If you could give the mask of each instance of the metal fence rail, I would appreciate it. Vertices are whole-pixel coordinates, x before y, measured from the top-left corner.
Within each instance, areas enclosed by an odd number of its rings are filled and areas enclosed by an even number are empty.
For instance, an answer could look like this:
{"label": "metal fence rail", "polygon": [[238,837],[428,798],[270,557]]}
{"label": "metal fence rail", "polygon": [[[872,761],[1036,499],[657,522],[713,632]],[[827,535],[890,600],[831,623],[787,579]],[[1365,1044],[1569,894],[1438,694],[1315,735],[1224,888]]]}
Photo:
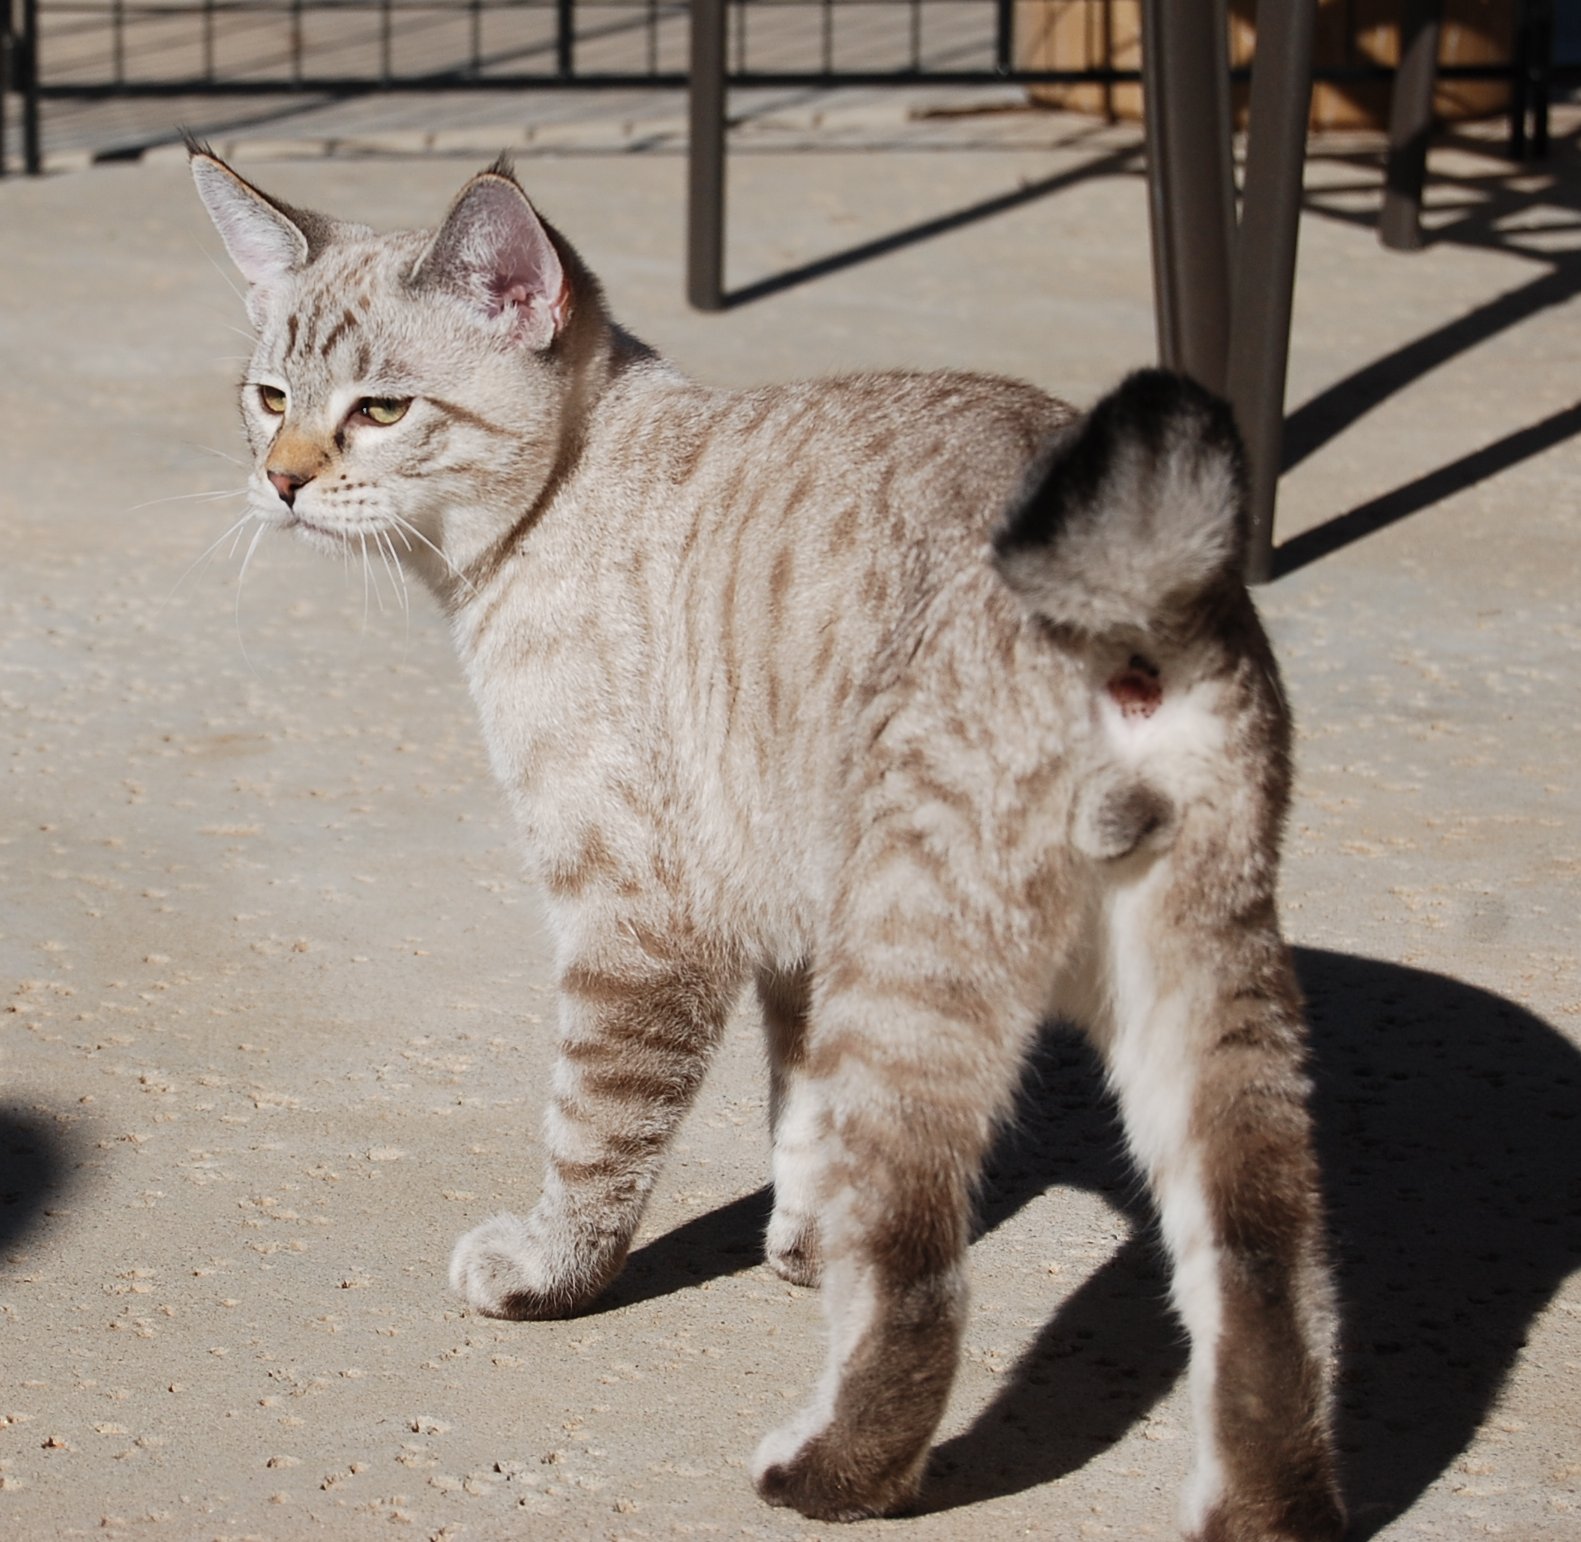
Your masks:
{"label": "metal fence rail", "polygon": [[[0,89],[17,97],[25,169],[39,171],[41,103],[201,94],[225,97],[303,92],[349,95],[380,90],[651,87],[679,88],[689,84],[693,0],[0,0]],[[728,86],[803,87],[1136,81],[1135,70],[1107,68],[1047,69],[1034,30],[1056,11],[1085,13],[1093,60],[1108,57],[1102,41],[1113,22],[1105,0],[1068,0],[1041,8],[1021,0],[723,0],[724,70]],[[1393,72],[1359,56],[1318,71],[1324,79],[1390,79]],[[1439,75],[1506,75],[1523,91],[1529,72],[1518,67],[1444,67]],[[1521,18],[1548,15],[1551,0],[1523,0]],[[8,167],[0,120],[0,176]]]}
{"label": "metal fence rail", "polygon": [[[20,91],[31,81],[40,97],[262,92],[477,86],[685,84],[687,72],[689,0],[397,0],[0,0],[16,48],[11,86]],[[909,79],[980,81],[1027,74],[1094,78],[1091,71],[1044,72],[1015,70],[1015,0],[730,0],[727,66],[734,81],[852,82]]]}

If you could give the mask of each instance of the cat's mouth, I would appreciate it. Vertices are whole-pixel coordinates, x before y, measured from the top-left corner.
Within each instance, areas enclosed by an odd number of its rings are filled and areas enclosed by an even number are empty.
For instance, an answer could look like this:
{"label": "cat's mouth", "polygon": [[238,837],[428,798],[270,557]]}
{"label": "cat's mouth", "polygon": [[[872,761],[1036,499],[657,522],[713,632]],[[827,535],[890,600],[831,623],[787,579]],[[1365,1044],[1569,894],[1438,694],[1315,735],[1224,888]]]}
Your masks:
{"label": "cat's mouth", "polygon": [[347,532],[323,525],[302,517],[293,510],[283,525],[287,532],[294,534],[301,534],[340,546],[348,539]]}

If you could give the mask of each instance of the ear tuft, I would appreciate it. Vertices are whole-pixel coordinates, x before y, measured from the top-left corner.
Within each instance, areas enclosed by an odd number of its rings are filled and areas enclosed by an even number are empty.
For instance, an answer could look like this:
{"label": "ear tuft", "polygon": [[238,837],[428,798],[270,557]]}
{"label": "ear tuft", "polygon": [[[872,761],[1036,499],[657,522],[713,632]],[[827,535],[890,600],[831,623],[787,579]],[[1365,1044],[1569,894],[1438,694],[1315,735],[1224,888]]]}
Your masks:
{"label": "ear tuft", "polygon": [[190,136],[187,142],[195,185],[234,263],[250,284],[267,287],[306,265],[312,257],[312,246],[305,226],[312,222],[261,193]]}
{"label": "ear tuft", "polygon": [[568,322],[571,302],[570,282],[553,239],[511,174],[507,158],[502,157],[493,167],[473,178],[459,194],[431,244],[410,273],[415,288],[445,290],[461,298],[486,318],[508,317],[514,339],[535,350],[549,347]]}

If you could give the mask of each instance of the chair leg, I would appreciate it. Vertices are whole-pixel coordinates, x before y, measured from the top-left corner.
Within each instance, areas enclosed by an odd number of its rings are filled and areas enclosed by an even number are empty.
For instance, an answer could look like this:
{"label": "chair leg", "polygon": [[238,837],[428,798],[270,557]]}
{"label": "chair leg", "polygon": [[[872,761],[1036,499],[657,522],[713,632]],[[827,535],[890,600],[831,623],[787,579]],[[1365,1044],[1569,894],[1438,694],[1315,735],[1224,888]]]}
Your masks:
{"label": "chair leg", "polygon": [[1247,447],[1251,522],[1246,569],[1247,582],[1258,583],[1271,579],[1276,487],[1281,468],[1287,364],[1311,92],[1315,3],[1264,7],[1259,13],[1257,54],[1252,73],[1241,220],[1236,244],[1226,392]]}
{"label": "chair leg", "polygon": [[1235,224],[1225,0],[1145,0],[1142,7],[1145,126],[1156,311],[1160,361],[1221,395],[1225,392],[1231,298],[1230,266]]}
{"label": "chair leg", "polygon": [[1420,213],[1428,144],[1432,126],[1433,100],[1442,17],[1442,0],[1407,0],[1401,24],[1401,55],[1392,90],[1384,198],[1379,228],[1380,241],[1389,249],[1405,251],[1418,249],[1422,244]]}
{"label": "chair leg", "polygon": [[726,88],[725,43],[726,16],[724,0],[691,0],[691,61],[689,96],[687,296],[693,307],[709,313],[724,309],[724,259],[726,156]]}

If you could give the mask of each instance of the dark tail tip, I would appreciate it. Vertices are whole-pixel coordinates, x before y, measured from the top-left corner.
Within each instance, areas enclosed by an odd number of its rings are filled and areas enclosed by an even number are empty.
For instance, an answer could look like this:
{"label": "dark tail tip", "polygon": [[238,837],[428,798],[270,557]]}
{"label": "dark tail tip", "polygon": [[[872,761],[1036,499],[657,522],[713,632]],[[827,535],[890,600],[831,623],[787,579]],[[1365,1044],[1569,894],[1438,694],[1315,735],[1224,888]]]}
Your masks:
{"label": "dark tail tip", "polygon": [[1151,368],[1133,373],[1055,441],[996,536],[995,549],[1002,575],[1034,610],[1057,622],[1097,633],[1124,627],[1143,629],[1190,602],[1228,571],[1239,569],[1246,538],[1245,457],[1229,406],[1191,380],[1166,371]]}

